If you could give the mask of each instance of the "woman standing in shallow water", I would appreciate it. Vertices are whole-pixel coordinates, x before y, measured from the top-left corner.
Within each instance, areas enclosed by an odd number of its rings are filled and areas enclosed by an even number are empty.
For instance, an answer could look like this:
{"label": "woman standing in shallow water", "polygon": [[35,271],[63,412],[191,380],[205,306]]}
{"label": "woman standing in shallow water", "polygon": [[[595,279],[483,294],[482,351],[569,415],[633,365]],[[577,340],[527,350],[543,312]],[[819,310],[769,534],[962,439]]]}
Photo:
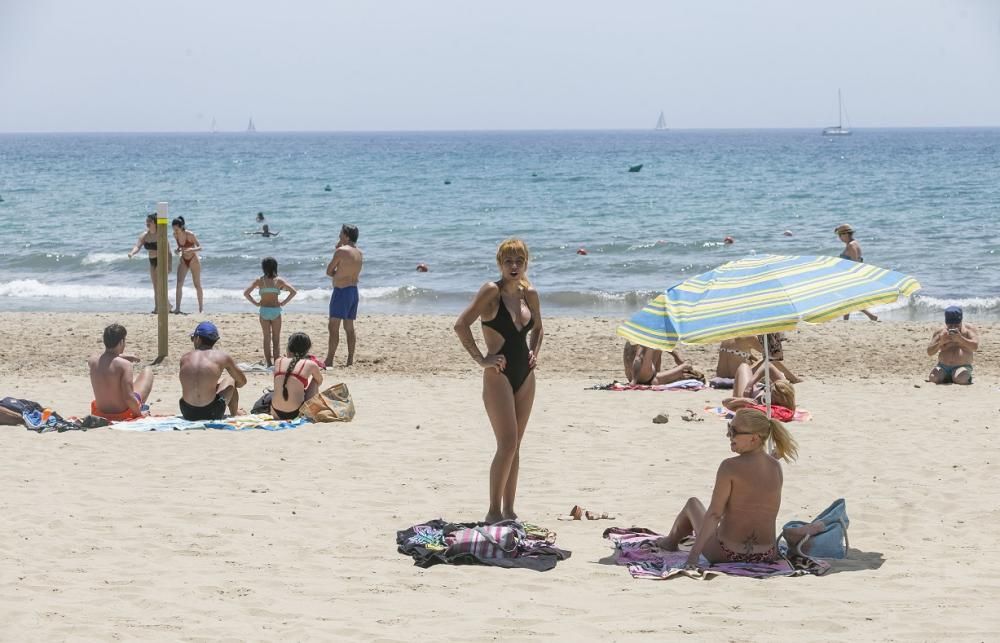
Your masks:
{"label": "woman standing in shallow water", "polygon": [[[529,255],[526,245],[519,239],[508,239],[499,246],[496,257],[502,278],[483,285],[468,308],[460,315],[454,326],[463,346],[483,369],[483,401],[495,435],[497,447],[490,469],[489,508],[484,520],[488,523],[517,518],[514,509],[519,467],[519,449],[531,411],[535,392],[534,370],[543,335],[538,293],[526,279]],[[481,353],[470,328],[477,319],[481,319],[487,351],[485,356]]]}
{"label": "woman standing in shallow water", "polygon": [[[838,256],[842,259],[856,262],[863,263],[864,261],[860,245],[854,238],[855,229],[849,224],[843,224],[834,229],[840,240],[845,243],[845,250]],[[865,309],[860,311],[867,316],[872,321],[878,321],[878,316]],[[844,321],[849,319],[849,314],[843,317]]]}
{"label": "woman standing in shallow water", "polygon": [[197,252],[202,250],[200,243],[193,232],[186,230],[184,217],[176,217],[172,222],[174,237],[177,244],[176,252],[180,257],[177,274],[176,295],[174,312],[180,315],[183,286],[186,275],[190,270],[192,277],[192,281],[195,288],[198,302],[198,311],[203,313],[203,292],[200,279],[201,265]]}
{"label": "woman standing in shallow water", "polygon": [[[140,251],[140,248],[145,248],[148,254],[150,278],[154,289],[154,308],[152,312],[154,314],[158,312],[156,307],[157,295],[158,290],[156,276],[156,270],[158,259],[156,220],[156,214],[149,214],[146,218],[146,230],[139,236],[134,248],[127,254],[130,259]],[[170,261],[171,255],[168,250],[165,254],[167,258],[168,264],[167,271],[170,271]]]}

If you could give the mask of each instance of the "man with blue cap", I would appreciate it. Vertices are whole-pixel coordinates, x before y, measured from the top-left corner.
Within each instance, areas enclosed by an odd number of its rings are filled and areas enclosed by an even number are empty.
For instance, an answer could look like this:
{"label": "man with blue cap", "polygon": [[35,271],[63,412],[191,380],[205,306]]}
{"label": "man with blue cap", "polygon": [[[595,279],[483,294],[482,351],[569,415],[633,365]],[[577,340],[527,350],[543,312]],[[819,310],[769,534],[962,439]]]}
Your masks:
{"label": "man with blue cap", "polygon": [[944,310],[945,326],[935,332],[927,351],[929,357],[939,353],[938,363],[929,375],[927,381],[937,384],[950,383],[965,385],[972,384],[973,366],[973,356],[979,345],[978,331],[972,325],[963,323],[963,310],[957,306],[949,306]]}
{"label": "man with blue cap", "polygon": [[198,324],[191,336],[194,349],[181,357],[179,374],[182,388],[182,398],[178,401],[183,418],[194,421],[222,419],[228,410],[231,415],[237,415],[239,399],[238,389],[247,383],[246,376],[227,353],[213,347],[220,338],[217,327],[209,320]]}

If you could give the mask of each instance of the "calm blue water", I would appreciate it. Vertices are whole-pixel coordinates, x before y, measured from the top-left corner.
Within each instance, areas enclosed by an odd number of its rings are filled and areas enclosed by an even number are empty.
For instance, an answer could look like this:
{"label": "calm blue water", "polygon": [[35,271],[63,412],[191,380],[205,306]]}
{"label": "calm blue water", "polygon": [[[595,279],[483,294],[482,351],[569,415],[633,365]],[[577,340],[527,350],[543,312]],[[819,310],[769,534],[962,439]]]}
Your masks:
{"label": "calm blue water", "polygon": [[[170,216],[183,215],[204,246],[203,275],[208,310],[252,310],[240,293],[259,273],[260,257],[276,256],[281,274],[303,292],[294,310],[324,312],[330,284],[323,274],[342,222],[358,224],[367,259],[362,278],[362,312],[458,312],[483,281],[495,278],[494,248],[505,236],[523,236],[533,252],[529,275],[540,289],[547,313],[623,315],[639,307],[652,294],[688,276],[753,253],[839,254],[843,247],[831,230],[843,221],[854,225],[867,262],[914,275],[925,287],[915,302],[888,312],[895,318],[936,318],[946,302],[959,301],[979,317],[1000,318],[1000,130],[860,130],[850,137],[827,139],[815,131],[760,131],[409,133],[0,135],[0,310],[150,309],[151,293],[144,254],[130,261],[124,257],[144,228],[144,217],[159,199],[170,202]],[[246,237],[260,209],[279,238]],[[431,266],[428,274],[414,272],[420,261]],[[727,234],[737,239],[731,247],[720,244]],[[627,166],[640,163],[643,171],[629,174]]]}

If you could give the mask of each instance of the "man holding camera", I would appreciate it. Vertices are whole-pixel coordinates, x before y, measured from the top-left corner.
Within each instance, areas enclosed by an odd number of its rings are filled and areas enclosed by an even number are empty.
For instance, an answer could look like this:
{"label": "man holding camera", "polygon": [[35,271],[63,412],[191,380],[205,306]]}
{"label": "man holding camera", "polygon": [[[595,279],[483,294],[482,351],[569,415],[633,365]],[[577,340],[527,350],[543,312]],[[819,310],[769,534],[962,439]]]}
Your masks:
{"label": "man holding camera", "polygon": [[979,345],[978,331],[971,325],[963,323],[963,310],[956,306],[950,306],[944,310],[945,320],[945,327],[936,331],[927,350],[929,356],[939,353],[938,363],[930,373],[927,381],[937,384],[950,383],[965,385],[972,384],[973,366],[973,356]]}

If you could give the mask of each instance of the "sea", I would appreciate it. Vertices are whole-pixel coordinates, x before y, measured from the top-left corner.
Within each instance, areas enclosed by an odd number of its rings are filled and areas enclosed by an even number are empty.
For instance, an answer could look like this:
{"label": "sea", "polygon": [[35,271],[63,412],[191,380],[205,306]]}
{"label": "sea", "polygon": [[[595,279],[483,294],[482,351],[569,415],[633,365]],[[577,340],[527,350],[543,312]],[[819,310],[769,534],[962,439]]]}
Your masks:
{"label": "sea", "polygon": [[[1000,129],[857,129],[852,136],[825,137],[817,130],[560,131],[318,133],[0,134],[0,311],[150,311],[153,299],[145,253],[127,258],[156,202],[167,201],[170,217],[181,215],[201,242],[206,311],[254,311],[241,293],[260,273],[261,258],[275,256],[282,276],[300,290],[288,311],[325,313],[331,287],[324,273],[343,223],[358,225],[365,264],[361,279],[361,313],[459,313],[484,281],[498,279],[494,250],[505,237],[521,237],[531,249],[528,275],[541,294],[542,311],[548,315],[626,317],[663,289],[728,261],[755,255],[838,255],[844,247],[832,230],[842,222],[853,225],[867,262],[915,276],[923,288],[914,298],[877,309],[885,319],[938,320],[945,305],[963,305],[968,320],[1000,320]],[[252,236],[259,210],[277,237]],[[195,310],[190,277],[184,295],[186,310]]]}

